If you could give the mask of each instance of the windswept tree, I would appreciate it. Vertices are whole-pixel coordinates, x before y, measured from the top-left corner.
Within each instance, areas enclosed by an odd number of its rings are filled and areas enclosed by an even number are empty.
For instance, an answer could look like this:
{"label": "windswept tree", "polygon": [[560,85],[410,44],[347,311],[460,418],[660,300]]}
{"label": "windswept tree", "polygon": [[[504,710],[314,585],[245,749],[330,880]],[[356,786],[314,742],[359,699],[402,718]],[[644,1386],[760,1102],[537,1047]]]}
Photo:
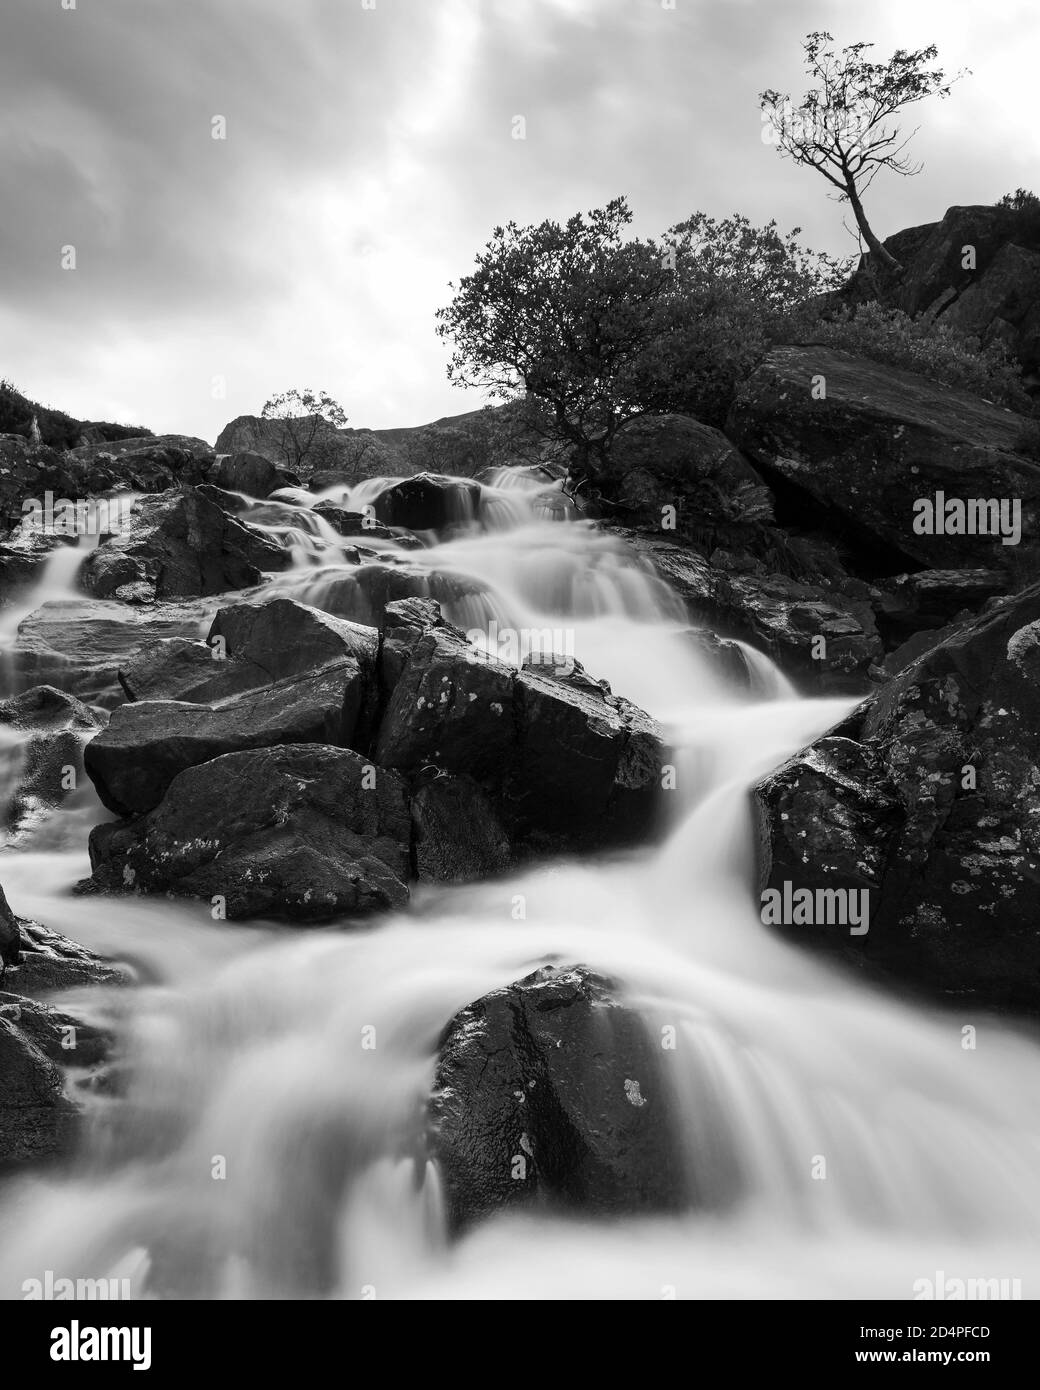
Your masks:
{"label": "windswept tree", "polygon": [[564,224],[548,220],[536,226],[499,226],[476,261],[476,269],[458,283],[452,304],[438,312],[438,335],[455,343],[447,374],[458,385],[483,388],[492,399],[507,401],[524,396],[545,404],[551,436],[574,447],[578,470],[597,476],[617,429],[646,408],[634,393],[634,367],[652,337],[655,315],[672,275],[653,243],[623,237],[633,217],[625,199],[619,198],[585,216],[577,213]]}
{"label": "windswept tree", "polygon": [[294,472],[311,471],[322,461],[323,445],[328,439],[329,431],[344,429],[348,419],[341,406],[324,390],[316,392],[310,388],[294,389],[270,397],[261,410],[262,419],[280,421],[279,442],[287,467]]}
{"label": "windswept tree", "polygon": [[796,107],[789,96],[770,89],[759,94],[764,121],[763,138],[777,147],[781,155],[817,170],[837,191],[833,196],[850,205],[861,237],[879,262],[893,272],[903,269],[872,230],[862,203],[864,194],[882,168],[910,177],[921,171],[905,152],[918,127],[904,137],[896,118],[905,109],[935,94],[944,99],[963,72],[951,78],[940,68],[928,67],[939,54],[935,45],[914,51],[897,50],[886,63],[874,63],[866,55],[874,44],[856,43],[835,52],[831,33],[814,30],[803,43],[807,72],[816,82]]}

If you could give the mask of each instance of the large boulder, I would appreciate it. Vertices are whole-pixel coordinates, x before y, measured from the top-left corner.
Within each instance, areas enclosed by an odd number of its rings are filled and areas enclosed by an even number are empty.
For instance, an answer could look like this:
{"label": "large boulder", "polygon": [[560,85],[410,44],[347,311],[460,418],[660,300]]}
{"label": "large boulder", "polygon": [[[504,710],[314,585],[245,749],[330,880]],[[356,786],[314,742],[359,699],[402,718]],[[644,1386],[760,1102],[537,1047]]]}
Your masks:
{"label": "large boulder", "polygon": [[413,531],[444,531],[454,526],[471,523],[478,515],[482,487],[472,479],[464,479],[423,472],[387,487],[374,501],[376,518],[389,526],[398,526]]}
{"label": "large boulder", "polygon": [[300,487],[300,479],[286,468],[280,467],[263,454],[248,452],[239,452],[220,459],[211,480],[216,487],[264,500],[279,488],[290,486]]}
{"label": "large boulder", "polygon": [[664,1070],[665,1055],[637,1012],[620,1001],[615,984],[581,966],[566,968],[544,967],[509,987],[490,993],[455,1015],[441,1039],[429,1117],[429,1148],[442,1174],[449,1223],[456,1232],[506,1209],[557,1208],[582,1216],[676,1211],[703,1196],[684,1162],[681,1130]]}
{"label": "large boulder", "polygon": [[118,674],[128,700],[175,700],[206,704],[348,659],[358,664],[366,684],[361,721],[366,727],[374,718],[375,686],[379,640],[377,630],[344,620],[290,599],[278,597],[220,608],[210,626],[207,640],[161,639],[138,651]]}
{"label": "large boulder", "polygon": [[[892,569],[987,567],[1027,580],[1040,570],[1040,464],[1014,453],[1026,420],[1010,411],[912,373],[820,345],[774,348],[741,389],[727,420],[726,432],[768,477],[832,512],[838,523],[863,546],[873,545],[883,565],[886,552],[893,558]],[[979,519],[966,511],[968,501],[1005,503],[1013,523],[1012,503],[1020,503],[1020,541],[1005,545],[1003,534],[982,534]],[[999,518],[987,519],[991,532],[999,527]],[[943,526],[928,516],[926,502]]]}
{"label": "large boulder", "polygon": [[772,497],[762,478],[723,433],[687,415],[641,416],[626,424],[613,439],[608,462],[612,488],[618,501],[632,513],[631,520],[660,525],[664,506],[676,507],[678,526],[691,530],[710,522],[744,522],[771,519],[773,510]]}
{"label": "large boulder", "polygon": [[158,890],[221,901],[228,918],[266,916],[318,922],[340,915],[358,915],[405,904],[408,897],[410,827],[406,785],[395,772],[375,768],[355,751],[308,743],[226,754],[176,775],[158,808],[134,822],[98,825],[89,839],[94,888]]}
{"label": "large boulder", "polygon": [[475,649],[460,630],[445,622],[433,602],[412,600],[387,606],[382,675],[390,693],[373,751],[376,762],[412,775],[431,769],[470,776],[489,793],[510,836],[533,847],[583,847],[646,838],[657,818],[664,750],[659,729],[646,714],[589,677],[576,662],[570,672],[550,667],[516,669]]}
{"label": "large boulder", "polygon": [[170,603],[142,607],[85,599],[47,602],[22,622],[6,660],[9,688],[25,690],[38,685],[54,685],[88,703],[109,707],[125,699],[116,674],[143,648],[163,639],[197,638],[207,623],[205,605],[196,602]]}
{"label": "large boulder", "polygon": [[[794,939],[835,950],[854,962],[930,994],[1040,1012],[1040,930],[1036,915],[1040,862],[1040,590],[1036,585],[961,626],[895,677],[836,728],[763,781],[755,793],[761,828],[760,887],[772,895],[762,906],[776,926]],[[812,913],[796,912],[795,893],[808,888]]]}
{"label": "large boulder", "polygon": [[98,598],[127,597],[151,600],[214,594],[258,585],[266,572],[289,568],[292,556],[260,531],[230,516],[206,497],[187,487],[144,498],[136,505],[119,535],[107,540],[88,556],[79,576],[85,590]]}
{"label": "large boulder", "polygon": [[85,767],[104,806],[122,816],[152,811],[162,799],[173,779],[186,769],[229,753],[284,744],[332,744],[345,747],[351,742],[364,701],[366,683],[357,662],[347,659],[326,666],[317,673],[290,676],[259,689],[238,694],[212,705],[166,700],[129,703],[114,710],[109,724],[86,747]]}

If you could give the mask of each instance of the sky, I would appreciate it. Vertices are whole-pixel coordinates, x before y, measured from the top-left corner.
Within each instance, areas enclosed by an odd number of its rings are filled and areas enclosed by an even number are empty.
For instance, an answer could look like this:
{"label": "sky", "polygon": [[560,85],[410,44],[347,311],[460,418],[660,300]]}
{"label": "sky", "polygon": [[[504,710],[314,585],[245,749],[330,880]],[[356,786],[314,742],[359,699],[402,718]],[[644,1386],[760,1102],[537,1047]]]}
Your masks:
{"label": "sky", "polygon": [[881,173],[866,206],[879,235],[938,219],[952,204],[989,203],[1022,185],[1040,192],[1040,122],[1033,101],[1040,21],[1036,0],[858,0],[67,0],[0,0],[0,374],[35,399],[81,418],[113,420],[213,440],[228,419],[258,411],[270,394],[299,385],[326,390],[343,405],[352,426],[378,428],[417,424],[482,405],[480,394],[449,386],[434,316],[498,224],[565,218],[625,194],[635,212],[634,235],[657,236],[697,210],[802,228],[807,245],[845,256],[856,249],[822,177],[782,159],[764,140],[757,96],[764,87],[803,93],[801,40],[810,30],[828,29],[840,44],[870,40],[878,57],[935,43],[946,70],[972,69],[947,99],[918,106],[905,128],[922,125],[910,148],[924,170],[912,180]]}

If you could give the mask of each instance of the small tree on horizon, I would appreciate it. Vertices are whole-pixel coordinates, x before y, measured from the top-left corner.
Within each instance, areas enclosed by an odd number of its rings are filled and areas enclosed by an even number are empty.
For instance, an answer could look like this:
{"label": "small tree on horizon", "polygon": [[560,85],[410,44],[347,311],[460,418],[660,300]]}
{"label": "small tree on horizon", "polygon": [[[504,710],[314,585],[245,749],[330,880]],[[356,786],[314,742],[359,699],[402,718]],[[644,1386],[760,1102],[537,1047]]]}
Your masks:
{"label": "small tree on horizon", "polygon": [[321,440],[327,435],[326,425],[340,431],[347,425],[347,417],[342,407],[324,390],[315,392],[312,388],[294,388],[273,396],[263,406],[260,418],[281,422],[279,446],[283,452],[287,468],[299,473],[307,463],[313,464],[320,449]]}
{"label": "small tree on horizon", "polygon": [[817,81],[795,108],[790,96],[769,88],[759,95],[760,108],[769,121],[766,129],[782,156],[817,170],[837,190],[836,199],[849,202],[861,236],[878,261],[891,271],[902,271],[901,265],[882,244],[869,223],[861,198],[883,167],[908,178],[917,174],[922,166],[913,164],[904,151],[919,127],[904,138],[893,118],[907,107],[933,95],[945,98],[964,71],[951,78],[940,68],[927,67],[939,54],[934,45],[914,51],[898,49],[886,63],[874,63],[864,56],[873,44],[859,42],[835,52],[831,33],[814,30],[803,42],[807,73]]}

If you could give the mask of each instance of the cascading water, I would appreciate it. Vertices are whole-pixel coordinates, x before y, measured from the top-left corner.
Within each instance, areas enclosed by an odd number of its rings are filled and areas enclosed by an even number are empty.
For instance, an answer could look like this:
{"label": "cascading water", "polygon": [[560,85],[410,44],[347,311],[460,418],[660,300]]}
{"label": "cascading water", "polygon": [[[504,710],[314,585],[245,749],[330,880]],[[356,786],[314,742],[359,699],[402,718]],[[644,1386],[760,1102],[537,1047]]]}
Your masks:
{"label": "cascading water", "polygon": [[[1034,1040],[1004,1025],[904,1005],[795,949],[760,924],[755,899],[748,785],[842,716],[848,700],[799,700],[763,656],[748,653],[755,697],[733,691],[707,662],[675,597],[618,542],[546,505],[540,486],[496,487],[481,520],[420,552],[362,539],[362,567],[382,565],[442,602],[448,617],[464,628],[559,631],[588,671],[659,718],[673,742],[678,773],[670,829],[662,844],[638,854],[542,864],[500,882],[418,889],[408,911],[363,929],[316,931],[213,923],[203,903],[75,897],[68,890],[86,871],[86,830],[105,815],[95,801],[60,813],[64,834],[36,837],[0,858],[0,877],[16,909],[138,969],[138,987],[98,993],[91,1007],[117,1027],[128,1072],[124,1099],[94,1098],[88,1143],[70,1171],[9,1182],[0,1211],[0,1296],[19,1297],[22,1282],[52,1269],[65,1277],[128,1278],[135,1296],[399,1298],[911,1297],[914,1283],[940,1269],[966,1277],[1016,1278],[1036,1288],[1040,1201],[1033,1179],[1040,1147]],[[493,1220],[452,1246],[445,1238],[437,1173],[423,1163],[418,1139],[438,1034],[459,1007],[547,962],[582,962],[617,980],[650,1027],[674,1026],[679,1043],[661,1065],[681,1116],[689,1165],[701,1191],[730,1196],[682,1217],[599,1222],[532,1216]],[[304,493],[249,506],[245,515],[295,546],[296,566],[264,588],[316,604],[348,596],[360,570],[345,541],[307,514]],[[365,483],[332,501],[362,509],[380,489]],[[962,1023],[979,1025],[978,1049],[961,1048]],[[514,921],[509,907],[520,893],[527,920]],[[376,1048],[361,1047],[364,1028],[375,1028]]]}

